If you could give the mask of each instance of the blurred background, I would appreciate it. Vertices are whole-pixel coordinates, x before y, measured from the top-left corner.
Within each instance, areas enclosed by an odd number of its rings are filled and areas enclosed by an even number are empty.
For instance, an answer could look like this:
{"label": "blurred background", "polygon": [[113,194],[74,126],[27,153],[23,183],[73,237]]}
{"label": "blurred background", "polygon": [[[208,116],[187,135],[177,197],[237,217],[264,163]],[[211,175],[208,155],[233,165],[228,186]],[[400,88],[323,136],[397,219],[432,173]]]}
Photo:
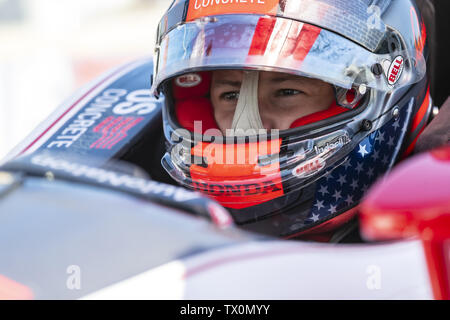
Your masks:
{"label": "blurred background", "polygon": [[60,104],[78,88],[108,70],[125,62],[152,55],[157,26],[164,11],[170,6],[171,0],[0,0],[0,160],[24,138]]}

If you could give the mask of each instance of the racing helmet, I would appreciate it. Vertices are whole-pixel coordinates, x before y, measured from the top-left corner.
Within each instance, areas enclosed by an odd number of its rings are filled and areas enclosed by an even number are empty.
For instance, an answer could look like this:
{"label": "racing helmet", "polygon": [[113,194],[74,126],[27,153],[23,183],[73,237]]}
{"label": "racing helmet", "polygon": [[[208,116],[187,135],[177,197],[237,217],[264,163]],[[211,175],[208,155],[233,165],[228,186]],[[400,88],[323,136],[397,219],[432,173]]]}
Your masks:
{"label": "racing helmet", "polygon": [[[425,27],[416,3],[411,0],[235,0],[175,0],[159,23],[155,51],[152,90],[157,97],[164,99],[163,122],[167,151],[161,162],[165,170],[181,185],[203,193],[216,200],[230,211],[236,224],[248,230],[278,237],[291,238],[309,233],[330,231],[354,217],[359,202],[368,188],[400,159],[412,151],[416,140],[428,121],[432,107],[426,68],[428,53]],[[265,128],[261,122],[258,82],[263,72],[313,79],[329,85],[333,90],[333,102],[325,109],[305,115],[292,122],[289,128]],[[226,131],[220,128],[211,95],[213,73],[224,70],[239,71],[242,75],[235,106],[232,124]]]}

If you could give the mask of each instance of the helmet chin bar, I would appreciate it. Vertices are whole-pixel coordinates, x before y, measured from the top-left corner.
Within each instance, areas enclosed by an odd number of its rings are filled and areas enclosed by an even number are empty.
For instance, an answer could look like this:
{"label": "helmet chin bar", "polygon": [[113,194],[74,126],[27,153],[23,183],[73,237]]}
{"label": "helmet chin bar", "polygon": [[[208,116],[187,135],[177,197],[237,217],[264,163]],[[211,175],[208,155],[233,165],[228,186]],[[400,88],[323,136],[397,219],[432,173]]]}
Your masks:
{"label": "helmet chin bar", "polygon": [[[242,143],[239,147],[235,140],[240,138],[230,139],[230,144],[217,142],[189,141],[184,137],[178,136],[178,143],[162,158],[162,165],[169,174],[179,183],[184,186],[201,192],[217,200],[227,208],[241,208],[248,207],[274,199],[268,192],[277,191],[277,197],[297,191],[307,186],[321,178],[328,173],[329,169],[340,165],[352,148],[350,134],[347,130],[340,130],[335,132],[309,139],[299,141],[279,140],[277,147],[251,149],[252,142]],[[227,157],[226,153],[231,149],[235,151],[243,150],[247,155],[243,157]],[[220,163],[220,159],[234,159],[234,161]],[[258,140],[258,147],[264,142]],[[245,158],[245,163],[237,160]],[[221,153],[221,158],[214,156]],[[253,151],[252,156],[246,156]]]}
{"label": "helmet chin bar", "polygon": [[227,130],[227,135],[236,136],[244,135],[246,130],[253,130],[257,131],[264,128],[262,122],[259,110],[258,95],[259,75],[259,71],[244,71],[243,81],[241,87],[234,117],[232,124],[232,130]]}

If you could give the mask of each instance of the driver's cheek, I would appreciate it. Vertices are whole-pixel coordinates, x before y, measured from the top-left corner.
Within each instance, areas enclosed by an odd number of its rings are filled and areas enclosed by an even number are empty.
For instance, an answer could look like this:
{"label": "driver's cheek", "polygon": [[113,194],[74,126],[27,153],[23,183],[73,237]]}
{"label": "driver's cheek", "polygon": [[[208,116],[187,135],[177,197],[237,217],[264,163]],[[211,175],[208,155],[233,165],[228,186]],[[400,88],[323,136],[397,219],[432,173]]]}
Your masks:
{"label": "driver's cheek", "polygon": [[278,107],[272,102],[268,99],[259,99],[259,109],[262,122],[265,129],[269,130],[276,129],[281,130],[285,130],[289,129],[292,123],[296,120],[294,115],[289,112],[285,112],[288,110],[283,110]]}
{"label": "driver's cheek", "polygon": [[231,129],[234,116],[234,111],[236,110],[230,110],[230,108],[223,108],[218,107],[214,108],[214,115],[217,125],[218,123],[219,128],[225,136],[227,129]]}

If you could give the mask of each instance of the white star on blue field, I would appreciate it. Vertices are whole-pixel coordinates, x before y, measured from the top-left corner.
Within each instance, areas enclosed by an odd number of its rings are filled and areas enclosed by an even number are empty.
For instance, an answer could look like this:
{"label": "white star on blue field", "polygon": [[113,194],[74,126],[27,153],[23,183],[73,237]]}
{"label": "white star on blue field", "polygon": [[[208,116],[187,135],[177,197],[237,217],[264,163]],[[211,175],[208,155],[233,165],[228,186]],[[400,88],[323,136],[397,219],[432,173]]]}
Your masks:
{"label": "white star on blue field", "polygon": [[367,144],[361,144],[359,145],[359,149],[358,153],[360,153],[363,159],[365,156],[366,155],[370,153],[365,149],[367,148]]}
{"label": "white star on blue field", "polygon": [[317,182],[317,189],[310,214],[304,224],[317,223],[324,219],[346,210],[356,205],[370,186],[389,169],[388,167],[395,152],[394,151],[400,141],[401,133],[407,126],[407,109],[406,107],[401,110],[401,115],[398,120],[392,120],[384,125],[381,129],[375,132],[360,142],[350,154],[347,160],[340,166],[327,174]]}

